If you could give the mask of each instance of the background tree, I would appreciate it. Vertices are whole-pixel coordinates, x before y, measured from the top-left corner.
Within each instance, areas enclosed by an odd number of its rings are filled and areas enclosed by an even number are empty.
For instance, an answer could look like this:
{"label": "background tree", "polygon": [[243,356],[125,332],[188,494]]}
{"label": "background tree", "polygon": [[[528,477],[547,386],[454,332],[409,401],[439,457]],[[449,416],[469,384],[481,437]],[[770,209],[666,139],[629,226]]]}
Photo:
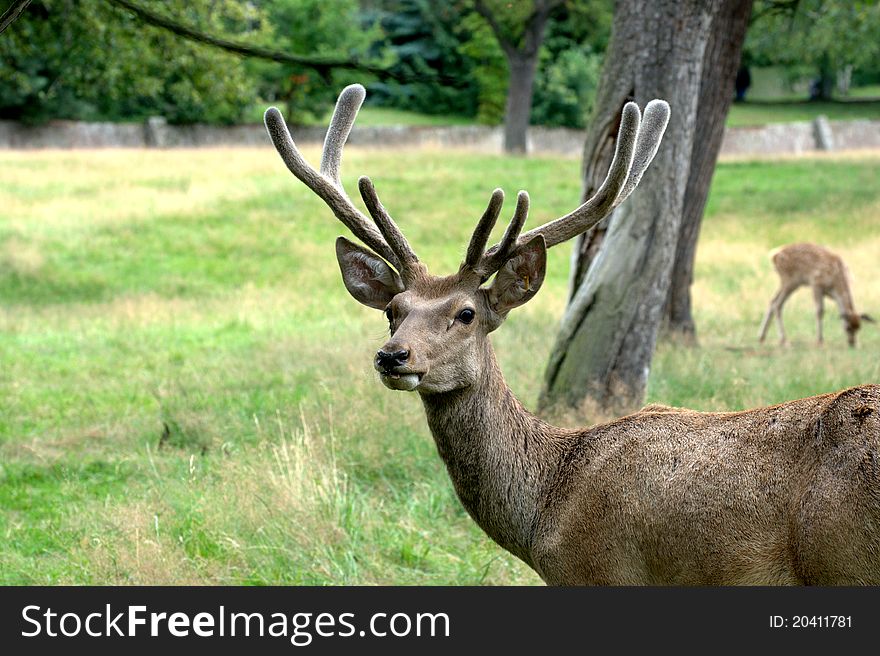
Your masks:
{"label": "background tree", "polygon": [[574,290],[548,365],[540,404],[545,408],[560,405],[582,409],[586,405],[617,413],[630,410],[642,402],[674,264],[692,166],[703,77],[715,75],[715,70],[703,69],[713,31],[727,29],[726,22],[714,20],[730,9],[731,0],[708,3],[697,0],[657,0],[649,4],[633,0],[619,0],[615,8],[613,29],[583,155],[584,197],[589,196],[600,184],[610,161],[622,106],[633,98],[642,106],[654,96],[668,100],[673,112],[662,146],[636,193],[613,214],[600,240],[583,239],[579,247],[579,259],[589,261],[589,266],[574,266]]}
{"label": "background tree", "polygon": [[[371,45],[370,54],[378,55],[384,51],[394,53],[388,70],[394,74],[393,79],[376,81],[370,84],[368,98],[370,103],[430,114],[473,116],[477,115],[478,99],[483,92],[482,80],[472,83],[476,75],[480,77],[481,60],[465,50],[465,45],[474,41],[469,25],[465,25],[469,12],[463,10],[461,2],[432,2],[428,0],[381,0],[366,8],[364,20],[378,24],[379,40]],[[437,73],[454,80],[459,80],[460,84],[436,84]]]}
{"label": "background tree", "polygon": [[527,133],[531,112],[534,83],[540,48],[544,38],[545,29],[551,13],[564,0],[535,0],[531,3],[512,3],[501,0],[474,0],[474,8],[489,24],[508,62],[509,78],[504,124],[504,150],[509,153],[525,153]]}
{"label": "background tree", "polygon": [[[391,70],[406,82],[391,80],[370,83],[369,102],[407,109],[429,114],[454,114],[476,118],[479,123],[496,124],[504,121],[510,73],[507,59],[487,20],[475,11],[471,0],[438,3],[427,0],[375,0],[366,4],[366,14],[380,25],[384,35],[381,45],[394,54]],[[607,45],[612,15],[610,0],[568,0],[554,10],[546,25],[546,35],[539,51],[534,83],[531,124],[584,127],[586,111],[593,101],[601,67],[601,55]],[[527,19],[528,3],[519,3],[517,7],[498,4],[512,34],[523,28],[514,21]],[[439,74],[466,82],[458,85],[436,83],[430,76]]]}
{"label": "background tree", "polygon": [[806,77],[815,78],[815,98],[827,100],[832,97],[838,73],[850,67],[857,70],[868,69],[877,73],[880,56],[880,4],[874,0],[758,0],[755,5],[755,29],[750,30],[746,47],[751,59],[758,65],[785,65],[790,78]]}
{"label": "background tree", "polygon": [[[259,119],[258,108],[268,102],[285,103],[289,121],[306,123],[317,120],[332,103],[333,89],[357,79],[370,87],[369,102],[429,114],[458,115],[493,125],[504,121],[510,73],[508,60],[489,23],[475,11],[473,0],[438,3],[427,0],[268,0],[167,3],[156,0],[37,0],[23,18],[32,25],[19,29],[0,52],[0,78],[6,82],[0,97],[0,116],[35,121],[62,118],[93,120],[137,120],[159,112],[175,122],[228,122]],[[582,128],[597,85],[601,59],[610,30],[611,0],[569,0],[560,4],[546,22],[547,38],[538,50],[531,122]],[[499,3],[499,23],[515,38],[530,17],[528,3]],[[114,44],[113,58],[107,57],[96,34]]]}
{"label": "background tree", "polygon": [[752,0],[726,0],[715,16],[704,58],[700,87],[694,139],[679,236],[665,313],[666,326],[670,334],[687,343],[696,343],[696,328],[692,312],[691,292],[697,243],[711,183],[723,139],[725,122],[733,99],[734,84],[740,62],[752,7]]}

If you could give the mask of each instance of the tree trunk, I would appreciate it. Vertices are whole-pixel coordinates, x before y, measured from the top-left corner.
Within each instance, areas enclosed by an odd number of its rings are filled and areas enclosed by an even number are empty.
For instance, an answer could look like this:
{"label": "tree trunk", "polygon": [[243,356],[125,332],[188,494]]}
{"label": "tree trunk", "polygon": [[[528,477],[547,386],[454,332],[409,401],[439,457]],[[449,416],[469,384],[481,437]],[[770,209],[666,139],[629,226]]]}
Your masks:
{"label": "tree trunk", "polygon": [[518,51],[513,51],[508,54],[509,71],[509,82],[505,113],[504,136],[504,152],[515,154],[525,154],[527,150],[527,136],[533,97],[533,89],[538,57],[538,52],[524,54]]}
{"label": "tree trunk", "polygon": [[525,154],[527,150],[527,137],[532,101],[533,88],[540,48],[543,41],[546,25],[552,11],[562,4],[563,0],[534,0],[533,11],[526,21],[520,38],[513,38],[497,20],[490,6],[481,0],[475,0],[474,9],[487,21],[507,59],[509,67],[509,82],[506,102],[504,132],[504,152],[514,154]]}
{"label": "tree trunk", "polygon": [[704,55],[703,68],[694,138],[694,144],[685,196],[682,220],[665,315],[667,329],[670,335],[686,343],[696,343],[696,330],[692,314],[691,291],[697,240],[714,171],[724,134],[724,126],[733,98],[735,81],[752,6],[752,0],[727,0],[720,8],[713,21],[708,44]]}
{"label": "tree trunk", "polygon": [[584,187],[589,190],[607,171],[604,154],[609,139],[613,139],[624,102],[634,98],[642,108],[653,97],[665,98],[671,104],[672,114],[664,141],[637,191],[613,213],[599,252],[570,301],[548,365],[540,404],[543,410],[558,405],[574,408],[595,407],[605,412],[621,413],[642,403],[674,261],[692,153],[703,61],[713,17],[721,3],[696,0],[656,0],[648,4],[637,0],[617,0],[612,36],[596,102],[597,109],[586,142],[584,154]]}
{"label": "tree trunk", "polygon": [[830,101],[832,97],[836,79],[836,72],[831,63],[830,58],[827,53],[822,56],[820,61],[819,72],[819,78],[817,87],[818,95],[814,98],[815,100]]}

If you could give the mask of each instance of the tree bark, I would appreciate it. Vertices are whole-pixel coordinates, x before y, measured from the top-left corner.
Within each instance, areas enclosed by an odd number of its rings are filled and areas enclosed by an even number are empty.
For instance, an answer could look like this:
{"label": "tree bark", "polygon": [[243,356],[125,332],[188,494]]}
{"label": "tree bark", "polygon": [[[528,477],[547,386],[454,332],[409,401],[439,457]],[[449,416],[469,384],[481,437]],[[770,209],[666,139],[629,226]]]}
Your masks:
{"label": "tree bark", "polygon": [[669,335],[686,343],[696,344],[696,329],[692,313],[691,290],[697,241],[712,179],[723,139],[725,122],[733,99],[735,81],[752,7],[752,0],[726,0],[714,18],[704,59],[694,138],[694,144],[685,196],[683,214],[665,314],[666,326]]}
{"label": "tree bark", "polygon": [[617,0],[611,41],[596,101],[597,110],[588,133],[584,153],[584,186],[586,196],[605,175],[609,139],[613,141],[622,106],[632,98],[642,107],[655,96],[670,102],[672,114],[662,145],[638,189],[613,213],[599,251],[570,300],[548,365],[540,405],[544,411],[555,406],[619,413],[631,410],[642,402],[674,261],[692,155],[703,61],[713,18],[722,3],[697,0],[655,0],[648,4],[637,0]]}
{"label": "tree bark", "polygon": [[14,0],[4,13],[0,17],[0,34],[17,19],[32,0]]}
{"label": "tree bark", "polygon": [[810,99],[817,100],[828,101],[832,100],[833,92],[836,80],[836,72],[831,64],[830,58],[827,53],[822,55],[819,65],[819,76],[817,88],[817,95]]}
{"label": "tree bark", "polygon": [[537,51],[532,55],[523,55],[517,50],[508,55],[509,73],[509,82],[505,112],[504,135],[504,151],[511,154],[525,154],[527,150],[527,138],[529,122],[533,99],[533,89],[538,57]]}

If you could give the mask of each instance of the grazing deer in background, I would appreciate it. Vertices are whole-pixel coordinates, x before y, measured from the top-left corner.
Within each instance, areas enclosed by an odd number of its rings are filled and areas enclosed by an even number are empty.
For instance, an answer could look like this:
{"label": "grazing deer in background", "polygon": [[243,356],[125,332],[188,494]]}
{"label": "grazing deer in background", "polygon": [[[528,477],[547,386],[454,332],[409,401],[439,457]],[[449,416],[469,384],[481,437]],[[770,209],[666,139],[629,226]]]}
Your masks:
{"label": "grazing deer in background", "polygon": [[824,296],[832,298],[837,304],[847,337],[849,346],[854,347],[856,343],[856,335],[862,321],[875,322],[869,315],[858,313],[854,307],[850,285],[850,276],[847,266],[839,256],[824,247],[808,243],[798,243],[781,247],[770,252],[771,261],[780,278],[780,288],[772,298],[760,328],[759,341],[764,342],[772,315],[776,317],[781,343],[785,344],[786,338],[782,317],[783,306],[791,294],[801,286],[811,286],[816,309],[817,341],[821,345],[823,338]]}
{"label": "grazing deer in background", "polygon": [[347,197],[338,178],[342,149],[364,97],[363,87],[355,84],[342,91],[326,138],[319,172],[304,162],[279,112],[271,107],[264,118],[271,138],[289,170],[323,200],[365,246],[338,237],[335,250],[345,286],[355,299],[386,314],[392,336],[373,359],[381,381],[390,389],[419,392],[431,432],[457,494],[469,514],[494,541],[532,567],[549,584],[880,584],[880,386],[867,386],[743,412],[708,413],[651,405],[636,413],[596,427],[573,429],[555,427],[528,413],[506,385],[488,337],[514,309],[535,296],[544,281],[546,250],[594,226],[633,191],[657,150],[668,119],[668,106],[660,100],[647,104],[643,121],[634,102],[624,106],[616,151],[607,177],[595,195],[571,213],[521,234],[529,206],[529,195],[520,191],[513,216],[499,243],[486,250],[489,234],[501,210],[503,193],[496,189],[471,238],[459,271],[441,278],[430,275],[379,200],[370,178],[361,177],[358,186],[375,228]]}

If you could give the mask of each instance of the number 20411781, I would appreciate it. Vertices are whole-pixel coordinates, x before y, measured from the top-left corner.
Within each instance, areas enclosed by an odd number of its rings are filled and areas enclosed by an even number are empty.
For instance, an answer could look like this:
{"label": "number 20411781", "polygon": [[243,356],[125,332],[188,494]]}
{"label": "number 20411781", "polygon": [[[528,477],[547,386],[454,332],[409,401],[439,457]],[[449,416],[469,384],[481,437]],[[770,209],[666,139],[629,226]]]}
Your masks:
{"label": "number 20411781", "polygon": [[818,615],[796,615],[788,617],[777,615],[770,615],[770,628],[852,628],[852,616]]}

